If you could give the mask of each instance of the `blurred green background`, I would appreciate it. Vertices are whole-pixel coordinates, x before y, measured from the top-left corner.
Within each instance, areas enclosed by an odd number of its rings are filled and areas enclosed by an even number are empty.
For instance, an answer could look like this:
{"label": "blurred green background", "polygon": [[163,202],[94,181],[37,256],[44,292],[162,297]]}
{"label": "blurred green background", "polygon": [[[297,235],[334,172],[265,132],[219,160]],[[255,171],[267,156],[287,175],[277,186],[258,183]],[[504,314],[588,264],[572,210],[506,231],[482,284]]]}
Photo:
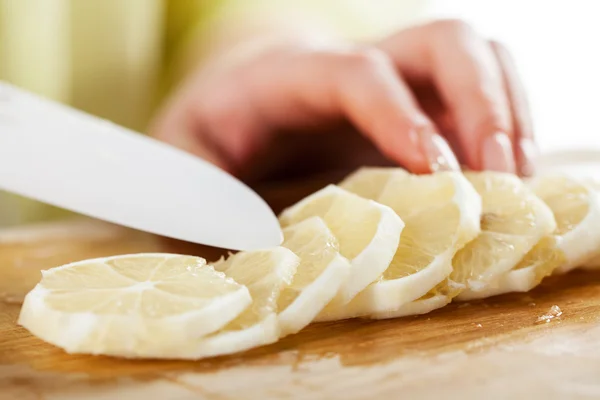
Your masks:
{"label": "blurred green background", "polygon": [[[309,20],[346,37],[364,40],[384,35],[411,24],[442,17],[458,17],[468,21],[485,34],[502,40],[513,53],[528,90],[541,149],[547,151],[565,147],[600,146],[600,136],[594,120],[600,84],[600,57],[599,52],[600,28],[597,19],[600,3],[594,0],[553,1],[531,0],[328,0],[11,0],[0,0],[0,79],[139,131],[143,132],[156,108],[191,66],[209,59],[213,46],[224,38],[235,35],[241,26],[272,20],[291,25]],[[0,227],[61,217],[65,212],[0,191]]]}

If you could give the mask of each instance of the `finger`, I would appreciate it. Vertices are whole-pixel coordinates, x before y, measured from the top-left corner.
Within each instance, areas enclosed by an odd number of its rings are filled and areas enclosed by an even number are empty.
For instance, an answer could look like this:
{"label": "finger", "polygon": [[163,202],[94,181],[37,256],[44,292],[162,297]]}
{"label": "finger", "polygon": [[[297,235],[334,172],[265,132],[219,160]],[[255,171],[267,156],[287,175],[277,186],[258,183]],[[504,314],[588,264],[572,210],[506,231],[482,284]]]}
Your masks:
{"label": "finger", "polygon": [[341,117],[347,118],[365,135],[370,138],[383,154],[414,172],[421,173],[444,169],[458,169],[458,164],[446,141],[436,133],[435,127],[418,106],[408,87],[399,77],[391,61],[379,51],[349,51],[334,53],[328,52],[314,53],[291,60],[285,67],[286,73],[270,77],[270,90],[262,91],[268,95],[258,103],[278,106],[263,108],[262,115],[272,123],[280,125],[290,124],[291,119],[289,108],[295,108],[296,115],[311,119],[316,116]]}
{"label": "finger", "polygon": [[433,81],[445,104],[450,110],[454,118],[459,143],[467,166],[474,169],[484,169],[511,172],[515,172],[515,160],[512,143],[514,136],[508,99],[505,90],[500,66],[489,44],[464,23],[459,21],[440,21],[431,24],[407,30],[381,43],[380,47],[393,56],[395,62],[400,72],[410,78]]}
{"label": "finger", "polygon": [[514,133],[514,151],[516,156],[517,166],[517,171],[524,176],[531,176],[534,172],[534,162],[537,152],[534,136],[530,110],[528,100],[522,83],[519,76],[515,63],[507,49],[500,43],[492,41],[490,43],[500,65],[502,70],[503,79],[511,110],[512,122]]}

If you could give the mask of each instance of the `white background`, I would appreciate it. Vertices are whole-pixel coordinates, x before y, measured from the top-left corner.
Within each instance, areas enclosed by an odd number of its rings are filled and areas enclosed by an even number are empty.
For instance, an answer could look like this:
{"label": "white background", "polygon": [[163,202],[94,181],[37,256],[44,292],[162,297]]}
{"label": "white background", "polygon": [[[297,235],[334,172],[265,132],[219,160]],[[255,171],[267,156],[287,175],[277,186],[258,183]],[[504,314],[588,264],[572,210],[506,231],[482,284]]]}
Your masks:
{"label": "white background", "polygon": [[431,15],[443,17],[459,17],[466,20],[485,35],[501,40],[511,51],[515,58],[528,93],[539,144],[543,152],[594,147],[600,150],[600,0],[433,0],[430,9]]}

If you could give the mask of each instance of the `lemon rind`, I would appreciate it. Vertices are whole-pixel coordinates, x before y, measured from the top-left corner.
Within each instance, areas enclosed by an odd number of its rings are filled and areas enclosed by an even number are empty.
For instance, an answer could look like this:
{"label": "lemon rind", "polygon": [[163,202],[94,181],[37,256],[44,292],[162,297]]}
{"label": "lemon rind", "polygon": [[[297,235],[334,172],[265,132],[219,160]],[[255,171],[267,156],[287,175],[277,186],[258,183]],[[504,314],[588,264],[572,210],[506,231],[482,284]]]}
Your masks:
{"label": "lemon rind", "polygon": [[405,317],[425,314],[445,306],[451,302],[451,298],[444,295],[437,295],[430,298],[418,300],[405,304],[396,310],[387,312],[375,313],[368,316],[369,319],[387,319]]}
{"label": "lemon rind", "polygon": [[338,254],[328,265],[320,275],[311,284],[304,288],[295,300],[283,311],[278,316],[282,336],[296,333],[314,321],[319,314],[335,297],[339,289],[350,274],[350,264],[347,259]]}

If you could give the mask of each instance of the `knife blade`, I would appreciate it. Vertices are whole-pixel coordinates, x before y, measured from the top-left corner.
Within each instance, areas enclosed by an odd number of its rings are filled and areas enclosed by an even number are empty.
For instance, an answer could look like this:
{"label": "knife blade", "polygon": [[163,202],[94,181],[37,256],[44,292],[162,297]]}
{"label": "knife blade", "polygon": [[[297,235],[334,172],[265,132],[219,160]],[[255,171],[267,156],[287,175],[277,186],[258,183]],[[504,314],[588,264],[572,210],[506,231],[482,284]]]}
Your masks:
{"label": "knife blade", "polygon": [[27,92],[14,86],[0,82],[0,188],[40,201],[82,214],[135,229],[186,241],[235,250],[246,250],[276,246],[282,242],[281,229],[274,213],[260,196],[235,178],[204,160],[151,138],[104,120]]}

